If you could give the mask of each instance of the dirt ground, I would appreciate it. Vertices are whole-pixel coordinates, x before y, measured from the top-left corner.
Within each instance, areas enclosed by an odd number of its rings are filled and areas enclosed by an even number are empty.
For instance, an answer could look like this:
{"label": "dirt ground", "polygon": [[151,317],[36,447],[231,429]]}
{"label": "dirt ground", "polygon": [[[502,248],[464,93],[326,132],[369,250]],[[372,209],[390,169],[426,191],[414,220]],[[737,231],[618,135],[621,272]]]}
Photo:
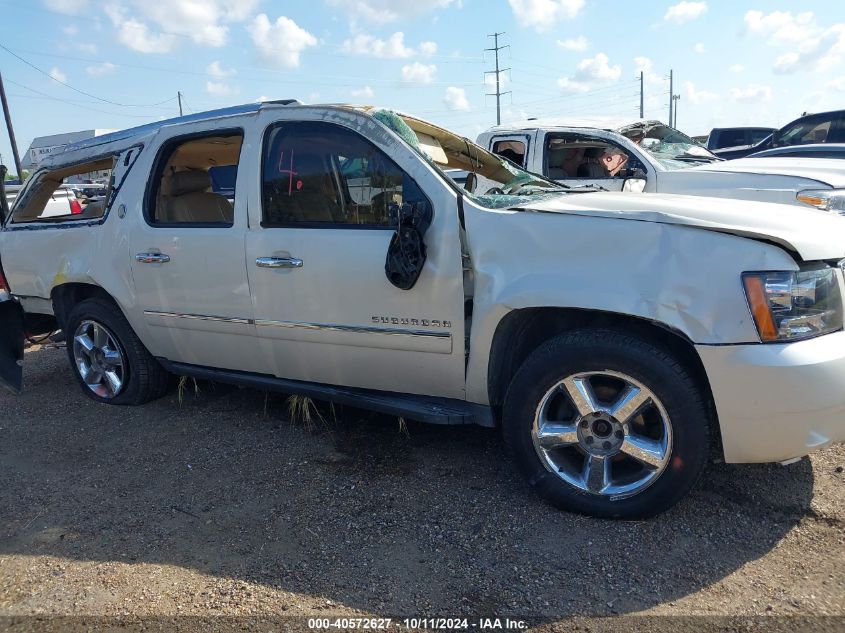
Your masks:
{"label": "dirt ground", "polygon": [[18,397],[0,393],[0,619],[0,626],[23,630],[40,616],[346,616],[515,616],[549,629],[571,617],[637,614],[740,617],[809,616],[826,631],[845,628],[845,446],[836,446],[790,466],[713,464],[693,494],[668,513],[647,522],[608,522],[557,511],[532,496],[504,455],[497,431],[473,427],[435,427],[338,408],[336,422],[290,423],[285,397],[201,382],[201,392],[185,391],[180,405],[176,388],[164,399],[136,408],[104,406],[86,399],[73,381],[63,349],[30,349],[25,359],[25,392]]}

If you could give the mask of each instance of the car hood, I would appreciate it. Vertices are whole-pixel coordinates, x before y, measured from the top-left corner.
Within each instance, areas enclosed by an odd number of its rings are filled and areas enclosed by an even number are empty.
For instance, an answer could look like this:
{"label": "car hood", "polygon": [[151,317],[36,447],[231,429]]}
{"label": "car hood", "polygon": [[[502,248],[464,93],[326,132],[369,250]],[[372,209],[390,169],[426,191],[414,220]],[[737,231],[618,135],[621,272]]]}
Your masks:
{"label": "car hood", "polygon": [[845,257],[845,217],[807,207],[720,198],[658,194],[599,192],[600,193],[566,194],[520,205],[520,209],[524,210],[650,222],[693,227],[736,235],[775,243],[798,255],[805,261],[840,259]]}
{"label": "car hood", "polygon": [[828,184],[834,188],[845,187],[845,165],[842,160],[804,157],[749,157],[693,167],[689,171],[721,172],[789,176],[805,178]]}

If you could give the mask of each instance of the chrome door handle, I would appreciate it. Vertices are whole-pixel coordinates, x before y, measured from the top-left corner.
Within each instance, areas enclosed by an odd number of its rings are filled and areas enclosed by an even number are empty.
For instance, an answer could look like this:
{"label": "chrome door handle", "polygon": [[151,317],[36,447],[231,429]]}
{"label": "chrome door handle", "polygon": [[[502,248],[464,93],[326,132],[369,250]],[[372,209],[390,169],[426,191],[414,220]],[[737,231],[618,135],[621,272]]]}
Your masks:
{"label": "chrome door handle", "polygon": [[137,253],[135,257],[136,261],[142,263],[166,263],[170,261],[170,256],[162,253],[148,252]]}
{"label": "chrome door handle", "polygon": [[303,267],[303,260],[297,258],[287,257],[260,257],[256,259],[256,266],[264,268],[299,268]]}

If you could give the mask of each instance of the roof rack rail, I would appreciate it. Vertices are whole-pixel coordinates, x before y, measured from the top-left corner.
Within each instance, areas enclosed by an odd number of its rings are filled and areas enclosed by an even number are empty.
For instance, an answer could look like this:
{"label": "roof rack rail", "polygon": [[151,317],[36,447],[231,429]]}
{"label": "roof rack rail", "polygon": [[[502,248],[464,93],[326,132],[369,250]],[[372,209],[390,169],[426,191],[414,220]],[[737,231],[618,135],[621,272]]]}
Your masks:
{"label": "roof rack rail", "polygon": [[177,123],[197,121],[224,116],[228,116],[256,112],[264,105],[302,105],[300,101],[293,99],[282,99],[251,103],[211,110],[193,113],[126,129],[69,144],[57,154],[68,150],[75,150],[94,147],[152,132],[164,126]]}

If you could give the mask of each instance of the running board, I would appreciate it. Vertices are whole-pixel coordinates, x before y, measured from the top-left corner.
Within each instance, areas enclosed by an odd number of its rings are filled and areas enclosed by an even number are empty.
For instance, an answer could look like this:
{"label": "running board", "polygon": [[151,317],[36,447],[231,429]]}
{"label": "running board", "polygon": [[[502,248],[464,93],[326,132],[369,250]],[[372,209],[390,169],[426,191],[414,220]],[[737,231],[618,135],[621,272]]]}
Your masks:
{"label": "running board", "polygon": [[399,416],[427,423],[450,425],[475,424],[487,427],[495,427],[495,421],[490,407],[452,399],[336,386],[278,378],[270,375],[212,368],[173,362],[158,357],[159,362],[171,373],[206,380],[308,397],[356,407],[390,415]]}

